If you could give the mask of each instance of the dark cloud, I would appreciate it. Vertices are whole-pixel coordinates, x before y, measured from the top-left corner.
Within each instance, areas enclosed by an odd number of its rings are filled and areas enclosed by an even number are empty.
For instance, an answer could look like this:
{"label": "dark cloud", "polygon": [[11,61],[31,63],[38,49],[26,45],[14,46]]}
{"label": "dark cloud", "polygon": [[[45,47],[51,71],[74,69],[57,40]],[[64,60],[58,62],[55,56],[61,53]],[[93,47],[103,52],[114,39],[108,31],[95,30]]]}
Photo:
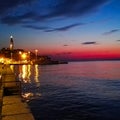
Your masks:
{"label": "dark cloud", "polygon": [[113,29],[113,30],[103,33],[103,35],[109,35],[117,32],[120,31],[120,29]]}
{"label": "dark cloud", "polygon": [[37,30],[45,30],[50,28],[42,26],[29,25],[23,25],[23,27],[29,28]]}
{"label": "dark cloud", "polygon": [[[50,20],[54,18],[68,18],[79,17],[82,15],[88,14],[88,13],[96,11],[99,7],[108,2],[110,0],[86,0],[88,1],[82,0],[46,0],[45,3],[41,0],[1,0],[0,7],[0,13],[10,12],[11,9],[14,8],[14,12],[16,13],[17,6],[24,5],[24,12],[22,11],[21,15],[15,14],[14,15],[10,13],[6,15],[5,13],[4,18],[2,15],[1,17],[1,23],[10,25],[14,25],[23,23],[25,24],[28,22],[39,22],[43,21],[44,22],[48,20]],[[26,7],[25,8],[26,3],[35,2],[35,1],[39,1],[37,2],[43,7],[37,7],[33,5],[32,7],[30,6],[32,11],[28,11],[28,14]],[[56,28],[52,30],[48,30],[47,32],[56,31],[64,31],[76,26],[78,25],[76,24],[74,24],[70,26],[66,26],[62,28]],[[47,5],[44,5],[45,4]]]}
{"label": "dark cloud", "polygon": [[118,40],[116,41],[120,42],[120,40]]}
{"label": "dark cloud", "polygon": [[9,10],[18,6],[21,5],[32,2],[33,1],[35,0],[0,0],[0,13],[2,14]]}
{"label": "dark cloud", "polygon": [[62,46],[66,47],[68,46],[70,46],[66,44]]}
{"label": "dark cloud", "polygon": [[13,25],[26,23],[33,22],[31,21],[30,20],[30,19],[35,17],[36,16],[35,13],[34,13],[30,11],[30,12],[25,13],[21,15],[15,16],[17,15],[11,16],[9,15],[4,17],[1,19],[1,23],[9,25]]}
{"label": "dark cloud", "polygon": [[78,16],[88,13],[95,11],[96,11],[97,7],[98,9],[99,7],[109,1],[107,0],[86,0],[88,1],[82,0],[59,0],[59,4],[57,4],[57,5],[53,7],[53,11],[46,17],[52,18],[50,17],[61,17],[59,16],[64,17],[69,17]]}
{"label": "dark cloud", "polygon": [[43,30],[44,32],[48,32],[61,31],[66,31],[73,28],[74,27],[76,27],[80,25],[83,25],[83,23],[78,23],[80,24],[76,23],[74,24],[73,24],[66,26],[58,28],[54,28],[42,26],[30,25],[23,25],[23,27],[29,28],[37,30]]}
{"label": "dark cloud", "polygon": [[21,19],[18,18],[20,17],[12,16],[8,16],[3,18],[2,17],[1,22],[2,24],[13,25],[17,24],[22,23]]}
{"label": "dark cloud", "polygon": [[96,42],[84,42],[81,44],[86,45],[96,44]]}
{"label": "dark cloud", "polygon": [[57,28],[53,28],[49,30],[44,31],[46,32],[50,32],[59,31],[66,31],[73,28],[84,24],[82,23],[74,23],[76,24],[72,24],[67,26]]}

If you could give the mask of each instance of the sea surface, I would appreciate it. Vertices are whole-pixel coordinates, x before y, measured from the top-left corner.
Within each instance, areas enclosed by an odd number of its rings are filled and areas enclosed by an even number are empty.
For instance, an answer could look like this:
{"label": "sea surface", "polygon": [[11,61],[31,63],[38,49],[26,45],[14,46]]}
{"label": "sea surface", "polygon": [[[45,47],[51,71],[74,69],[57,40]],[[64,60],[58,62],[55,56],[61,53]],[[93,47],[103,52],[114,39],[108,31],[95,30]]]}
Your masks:
{"label": "sea surface", "polygon": [[92,62],[71,62],[67,64],[53,65],[31,65],[13,66],[12,65],[13,69],[18,77],[16,78],[23,82],[22,83],[22,94],[24,98],[24,99],[28,104],[35,118],[35,120],[120,120],[120,61],[100,61],[94,62],[96,61]]}

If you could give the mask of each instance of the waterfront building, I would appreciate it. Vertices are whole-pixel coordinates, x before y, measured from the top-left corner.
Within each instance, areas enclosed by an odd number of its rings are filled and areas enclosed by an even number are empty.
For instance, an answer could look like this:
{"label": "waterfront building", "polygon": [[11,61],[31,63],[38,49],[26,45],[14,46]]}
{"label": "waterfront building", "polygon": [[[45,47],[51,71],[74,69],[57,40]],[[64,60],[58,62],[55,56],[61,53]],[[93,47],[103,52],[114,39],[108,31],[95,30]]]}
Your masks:
{"label": "waterfront building", "polygon": [[10,43],[8,48],[2,48],[0,51],[0,59],[2,60],[4,57],[6,61],[9,59],[10,59],[11,63],[30,63],[43,65],[50,64],[57,64],[61,63],[60,61],[50,60],[52,59],[48,56],[41,56],[38,54],[38,50],[36,48],[35,53],[30,51],[26,51],[23,49],[15,49],[14,46],[13,36],[10,36]]}

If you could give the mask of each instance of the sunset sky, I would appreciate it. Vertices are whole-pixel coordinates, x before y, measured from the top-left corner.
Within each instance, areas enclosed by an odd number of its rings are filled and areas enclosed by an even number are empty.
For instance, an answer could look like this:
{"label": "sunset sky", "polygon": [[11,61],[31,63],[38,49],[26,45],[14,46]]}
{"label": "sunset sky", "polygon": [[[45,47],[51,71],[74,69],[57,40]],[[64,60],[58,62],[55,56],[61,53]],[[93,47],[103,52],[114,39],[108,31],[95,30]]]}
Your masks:
{"label": "sunset sky", "polygon": [[105,59],[120,59],[120,0],[0,0],[0,49],[4,47],[9,47],[9,41],[11,34],[14,39],[15,49],[20,48],[34,52],[35,49],[38,49],[40,55],[49,55],[53,57],[53,58],[71,60],[82,60]]}

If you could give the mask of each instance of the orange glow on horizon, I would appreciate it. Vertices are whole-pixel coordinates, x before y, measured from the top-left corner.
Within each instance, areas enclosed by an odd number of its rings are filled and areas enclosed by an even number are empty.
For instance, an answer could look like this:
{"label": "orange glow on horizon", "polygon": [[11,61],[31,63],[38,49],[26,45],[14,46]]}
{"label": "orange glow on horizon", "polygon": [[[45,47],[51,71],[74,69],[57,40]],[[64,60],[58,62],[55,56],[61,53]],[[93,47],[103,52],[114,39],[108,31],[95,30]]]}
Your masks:
{"label": "orange glow on horizon", "polygon": [[120,52],[115,50],[112,51],[108,50],[100,50],[96,51],[87,51],[79,52],[75,52],[70,56],[75,59],[80,59],[78,58],[83,59],[87,59],[85,60],[89,59],[87,60],[92,59],[120,59]]}
{"label": "orange glow on horizon", "polygon": [[67,60],[67,58],[73,60],[79,60],[83,59],[87,60],[92,59],[90,60],[95,59],[120,59],[120,48],[119,44],[113,45],[112,44],[107,46],[105,45],[80,45],[76,47],[77,46],[71,46],[73,45],[65,47],[63,46],[57,47],[59,46],[53,47],[48,47],[47,49],[43,48],[39,48],[38,51],[40,51],[40,55],[46,55],[50,56],[49,55],[59,60],[59,59],[61,60],[62,58]]}

